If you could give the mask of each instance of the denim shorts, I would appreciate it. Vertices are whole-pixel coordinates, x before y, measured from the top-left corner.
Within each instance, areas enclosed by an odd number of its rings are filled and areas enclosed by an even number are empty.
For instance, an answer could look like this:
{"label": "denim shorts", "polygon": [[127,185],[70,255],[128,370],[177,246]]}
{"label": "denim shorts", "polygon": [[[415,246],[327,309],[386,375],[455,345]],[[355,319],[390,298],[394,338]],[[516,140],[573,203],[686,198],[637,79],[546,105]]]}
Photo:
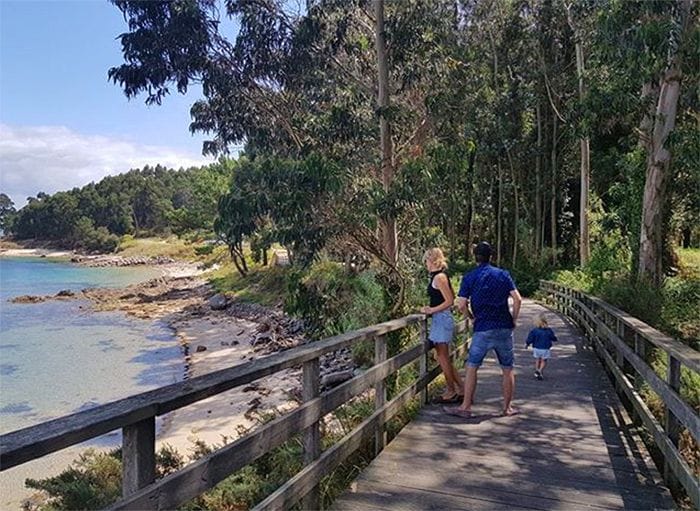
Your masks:
{"label": "denim shorts", "polygon": [[429,340],[433,343],[449,343],[453,340],[455,325],[452,313],[448,310],[443,310],[432,315],[432,319],[429,334]]}
{"label": "denim shorts", "polygon": [[467,366],[472,367],[480,367],[487,353],[492,349],[495,351],[501,368],[506,369],[512,369],[514,365],[513,334],[513,329],[496,329],[474,332],[469,348],[468,357],[466,361]]}
{"label": "denim shorts", "polygon": [[533,348],[533,357],[535,358],[548,359],[551,357],[551,353],[550,349],[543,349]]}

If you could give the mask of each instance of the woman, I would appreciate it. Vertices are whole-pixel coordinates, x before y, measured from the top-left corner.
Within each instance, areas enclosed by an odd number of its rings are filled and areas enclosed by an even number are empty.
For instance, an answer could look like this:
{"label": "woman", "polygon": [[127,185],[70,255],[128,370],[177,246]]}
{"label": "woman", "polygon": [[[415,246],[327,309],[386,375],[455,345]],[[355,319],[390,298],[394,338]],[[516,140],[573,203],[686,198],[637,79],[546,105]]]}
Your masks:
{"label": "woman", "polygon": [[461,402],[463,398],[462,392],[463,384],[449,357],[449,345],[453,340],[455,324],[451,311],[454,301],[454,294],[447,275],[445,271],[447,267],[446,259],[441,249],[437,248],[431,248],[423,255],[427,270],[431,273],[427,291],[431,305],[420,308],[421,312],[432,316],[429,339],[436,352],[436,357],[446,379],[447,386],[443,394],[436,399],[436,403],[452,403]]}

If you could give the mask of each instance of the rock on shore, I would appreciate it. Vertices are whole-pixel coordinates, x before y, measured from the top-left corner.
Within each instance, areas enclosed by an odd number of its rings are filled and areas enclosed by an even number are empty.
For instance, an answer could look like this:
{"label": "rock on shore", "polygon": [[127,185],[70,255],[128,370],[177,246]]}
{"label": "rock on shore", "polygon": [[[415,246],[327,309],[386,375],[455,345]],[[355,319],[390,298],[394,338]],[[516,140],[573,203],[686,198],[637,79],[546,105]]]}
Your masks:
{"label": "rock on shore", "polygon": [[94,256],[76,255],[71,258],[71,262],[77,263],[89,267],[120,267],[142,265],[160,265],[174,263],[175,260],[166,256],[151,257],[145,256],[123,257],[114,255],[98,255]]}

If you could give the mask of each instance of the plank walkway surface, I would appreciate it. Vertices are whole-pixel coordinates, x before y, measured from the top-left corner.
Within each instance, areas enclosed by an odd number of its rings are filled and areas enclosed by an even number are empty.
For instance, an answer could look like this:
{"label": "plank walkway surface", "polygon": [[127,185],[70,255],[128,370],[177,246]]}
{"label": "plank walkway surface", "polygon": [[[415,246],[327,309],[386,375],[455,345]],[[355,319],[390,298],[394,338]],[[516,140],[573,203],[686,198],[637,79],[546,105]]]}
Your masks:
{"label": "plank walkway surface", "polygon": [[[461,419],[444,414],[440,405],[427,405],[359,476],[348,491],[336,501],[333,508],[339,511],[379,510],[520,509],[556,510],[603,509],[674,509],[674,504],[647,452],[635,436],[630,433],[631,423],[597,357],[585,344],[580,332],[565,318],[531,301],[525,300],[515,337],[517,377],[514,403],[521,414],[511,417],[501,417],[501,375],[494,355],[490,353],[480,371],[472,420]],[[523,347],[533,319],[540,312],[546,312],[560,342],[553,349],[553,357],[545,371],[545,381],[534,380],[532,353]]]}

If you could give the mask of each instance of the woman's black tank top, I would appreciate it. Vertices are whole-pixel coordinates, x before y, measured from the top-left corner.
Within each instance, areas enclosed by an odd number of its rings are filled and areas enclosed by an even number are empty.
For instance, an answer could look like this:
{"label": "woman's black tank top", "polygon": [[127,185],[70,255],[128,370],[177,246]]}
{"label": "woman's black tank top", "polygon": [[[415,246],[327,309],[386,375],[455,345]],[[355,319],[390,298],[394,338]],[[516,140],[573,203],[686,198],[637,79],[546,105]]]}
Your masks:
{"label": "woman's black tank top", "polygon": [[[436,276],[441,273],[447,273],[443,270],[439,270],[441,271],[431,272],[427,290],[430,301],[430,307],[435,307],[441,305],[445,300],[445,298],[440,290],[433,287],[433,281]],[[449,283],[449,276],[448,281]]]}

